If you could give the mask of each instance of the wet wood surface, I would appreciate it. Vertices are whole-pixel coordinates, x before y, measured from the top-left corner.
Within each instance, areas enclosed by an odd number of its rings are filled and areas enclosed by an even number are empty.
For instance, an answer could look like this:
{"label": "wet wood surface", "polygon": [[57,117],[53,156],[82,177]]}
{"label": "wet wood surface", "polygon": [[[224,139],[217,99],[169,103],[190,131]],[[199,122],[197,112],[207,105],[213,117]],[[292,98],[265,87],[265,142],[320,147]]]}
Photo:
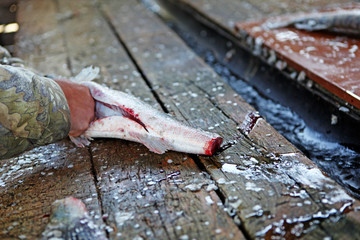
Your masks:
{"label": "wet wood surface", "polygon": [[314,11],[314,10],[322,8],[326,6],[335,7],[339,5],[350,4],[356,2],[352,0],[345,0],[340,2],[336,0],[299,1],[279,0],[270,0],[266,1],[258,0],[244,0],[246,1],[230,0],[224,2],[213,0],[163,0],[168,1],[176,2],[179,4],[183,4],[183,7],[190,6],[198,13],[203,15],[203,17],[210,18],[218,24],[232,32],[235,23],[241,21],[246,21],[257,20],[271,16],[276,16],[287,13]]}
{"label": "wet wood surface", "polygon": [[[14,158],[0,162],[0,239],[38,239],[49,220],[49,216],[52,202],[67,196],[73,196],[83,200],[93,216],[101,216],[101,210],[96,187],[94,183],[95,178],[92,170],[91,157],[88,150],[76,148],[71,142],[66,140],[44,147],[40,147]],[[22,30],[18,35],[18,54],[31,67],[45,73],[54,73],[66,76],[70,75],[67,67],[66,54],[64,53],[63,34],[57,23],[56,16],[56,5],[51,1],[30,1],[22,1],[19,6],[19,22],[22,26]],[[38,16],[33,14],[35,9],[43,13],[43,20],[39,21]],[[96,218],[97,224],[102,225],[102,218]]]}
{"label": "wet wood surface", "polygon": [[[359,118],[360,100],[360,94],[358,90],[357,68],[356,61],[358,57],[353,51],[358,48],[358,39],[350,37],[341,37],[331,34],[303,31],[292,28],[272,29],[265,29],[262,25],[266,18],[283,22],[295,16],[293,13],[305,12],[310,13],[318,10],[327,11],[331,9],[335,10],[352,8],[356,9],[360,6],[354,1],[315,1],[308,2],[283,0],[279,1],[228,1],[224,4],[214,0],[197,0],[193,1],[183,0],[168,0],[197,15],[197,18],[209,25],[215,25],[223,31],[227,31],[231,35],[238,37],[250,51],[254,51],[255,40],[261,41],[256,48],[266,48],[266,52],[274,51],[276,57],[274,61],[278,64],[282,64],[279,60],[286,62],[290,70],[296,73],[306,73],[306,79],[303,85],[311,90],[315,90],[320,96],[327,98],[336,105],[342,106],[354,111],[354,117]],[[292,34],[293,39],[279,39],[285,34]],[[271,59],[266,55],[265,60]],[[281,18],[276,18],[282,15],[286,15]],[[298,36],[296,41],[295,36]]]}
{"label": "wet wood surface", "polygon": [[[277,29],[266,29],[265,25],[272,22],[285,21],[294,17],[290,15],[283,15],[285,16],[270,18],[264,20],[249,22],[240,22],[236,24],[236,28],[249,33],[250,36],[263,40],[263,47],[269,49],[273,49],[281,60],[286,62],[299,72],[303,71],[309,78],[348,103],[360,110],[360,95],[357,64],[360,57],[355,49],[359,48],[360,42],[357,38],[346,36],[341,36],[323,32],[307,32],[288,27]],[[287,34],[292,34],[292,39],[280,37]],[[354,9],[359,9],[360,5],[354,6]],[[345,9],[337,7],[334,11]],[[305,15],[299,14],[300,17]]]}
{"label": "wet wood surface", "polygon": [[151,153],[142,145],[121,140],[95,139],[89,148],[77,148],[68,140],[35,149],[18,157],[0,162],[0,239],[32,239],[40,236],[48,221],[50,206],[53,201],[70,195],[81,199],[110,239],[256,239],[278,237],[312,239],[322,239],[328,237],[335,239],[359,239],[359,202],[351,197],[336,183],[325,175],[307,158],[269,125],[261,116],[254,118],[256,110],[252,108],[183,43],[178,36],[140,2],[128,0],[120,1],[49,1],[34,0],[20,2],[18,17],[21,29],[17,36],[17,54],[31,67],[47,74],[74,76],[84,67],[92,65],[101,67],[101,76],[97,81],[112,88],[128,92],[183,121],[192,126],[219,133],[226,142],[236,140],[236,144],[213,158],[171,152],[161,155]]}
{"label": "wet wood surface", "polygon": [[[157,239],[164,238],[172,239],[191,238],[222,239],[243,238],[242,234],[232,220],[222,208],[221,200],[214,191],[196,186],[206,186],[213,183],[208,176],[200,170],[192,159],[184,154],[172,153],[161,155],[150,153],[145,147],[129,142],[113,140],[108,140],[103,142],[94,143],[90,148],[97,178],[97,185],[99,189],[103,213],[108,216],[106,223],[114,230],[109,232],[110,238],[130,239],[139,238]],[[64,12],[74,9],[86,8],[81,16],[64,22],[64,28],[69,29],[75,25],[82,26],[73,31],[67,31],[66,38],[70,44],[67,44],[70,55],[70,61],[74,72],[80,71],[83,66],[93,64],[101,67],[102,72],[107,78],[104,82],[110,87],[128,92],[161,109],[151,91],[120,43],[99,11],[95,9],[88,1],[61,1],[60,8]],[[90,39],[93,46],[89,52],[89,46],[80,44]],[[71,44],[71,39],[83,39],[77,44]],[[191,183],[195,185],[195,191],[189,191],[186,187],[191,188]],[[109,53],[104,56],[103,52]],[[208,211],[209,207],[213,211]],[[210,200],[213,204],[209,205]]]}
{"label": "wet wood surface", "polygon": [[[323,196],[311,190],[315,187],[314,183],[303,182],[316,176],[324,177],[324,180],[330,184],[322,189],[330,194],[332,188],[337,184],[324,176],[311,162],[262,119],[259,119],[249,133],[246,138],[238,138],[239,143],[223,153],[210,163],[208,158],[199,158],[205,168],[216,181],[226,183],[218,185],[220,190],[226,199],[231,199],[229,207],[236,206],[234,210],[247,227],[248,233],[251,237],[255,237],[266,226],[270,226],[277,221],[300,218],[305,215],[309,216],[327,212],[334,208],[344,206],[331,200],[325,204],[321,203]],[[143,71],[149,82],[159,87],[160,100],[169,108],[175,107],[175,114],[178,110],[183,117],[188,118],[197,117],[204,121],[200,126],[218,130],[227,140],[234,138],[236,126],[246,122],[249,115],[254,110],[240,99],[228,86],[221,84],[221,80],[218,76],[210,75],[210,69],[189,50],[165,25],[161,23],[153,16],[147,13],[144,8],[134,7],[132,11],[128,11],[129,4],[122,4],[109,1],[109,4],[104,6],[105,10],[116,29],[123,38],[135,60]],[[291,197],[283,192],[294,188],[307,192],[310,204],[294,203]],[[169,84],[169,78],[175,78],[182,74],[189,81],[182,84],[176,78],[174,87]],[[262,207],[263,214],[252,216],[256,219],[247,220],[258,206]],[[130,31],[124,30],[129,24],[139,22],[137,31]],[[196,101],[189,101],[196,89],[201,90],[196,92]],[[216,108],[209,113],[203,114],[204,109]],[[149,46],[163,46],[158,49],[149,50]],[[142,54],[150,51],[149,57],[143,59]],[[222,161],[222,169],[213,166]],[[286,218],[282,215],[289,210],[293,209]],[[250,171],[250,176],[256,176],[252,180],[245,172]],[[349,220],[348,229],[351,229],[353,221]],[[317,230],[326,236],[326,230]],[[173,60],[178,58],[186,60],[185,62]],[[189,94],[178,94],[185,90]],[[279,179],[273,182],[267,179]],[[251,190],[245,192],[240,190],[246,189]],[[311,217],[310,223],[316,218]],[[159,71],[159,64],[161,64],[161,71]],[[283,167],[274,167],[278,164]],[[285,167],[286,163],[292,166]],[[228,169],[235,168],[233,172]],[[200,98],[204,94],[205,99]],[[237,184],[231,184],[233,180]],[[261,173],[257,176],[256,171]],[[276,231],[275,226],[272,233]],[[271,231],[265,233],[270,235]],[[231,95],[231,100],[227,98]],[[195,124],[190,119],[190,123]]]}

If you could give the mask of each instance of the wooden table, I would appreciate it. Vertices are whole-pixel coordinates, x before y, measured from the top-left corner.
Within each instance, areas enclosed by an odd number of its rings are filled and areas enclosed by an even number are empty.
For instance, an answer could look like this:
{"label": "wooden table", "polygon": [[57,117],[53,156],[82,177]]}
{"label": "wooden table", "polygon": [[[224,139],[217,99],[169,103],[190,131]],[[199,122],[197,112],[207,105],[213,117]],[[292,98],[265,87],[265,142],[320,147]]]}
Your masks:
{"label": "wooden table", "polygon": [[347,194],[344,189],[324,174],[307,158],[269,125],[261,116],[254,118],[256,110],[251,107],[182,42],[174,32],[140,2],[128,0],[117,1],[106,0],[99,2],[80,0],[76,1],[66,0],[58,1],[24,0],[19,2],[18,21],[21,27],[16,43],[17,53],[28,65],[44,73],[74,76],[83,68],[90,65],[99,66],[101,70],[100,82],[112,88],[131,93],[161,110],[190,125],[221,134],[226,142],[237,138],[238,143],[217,156],[207,157],[171,152],[161,155],[152,153],[140,144],[120,140],[100,139],[94,140],[89,148],[77,148],[68,140],[37,148],[14,158],[0,161],[0,239],[34,239],[39,237],[49,220],[50,206],[53,201],[68,196],[73,196],[83,200],[97,224],[101,225],[110,239],[267,239],[272,237],[316,239],[360,239],[360,202]]}
{"label": "wooden table", "polygon": [[[164,3],[169,3],[182,10],[189,13],[199,21],[241,43],[244,48],[254,53],[257,57],[275,68],[279,69],[299,86],[330,103],[336,108],[340,109],[338,116],[343,109],[358,122],[360,118],[360,93],[358,89],[359,84],[357,64],[359,57],[356,51],[359,43],[358,37],[350,36],[340,37],[330,33],[301,31],[293,28],[268,29],[261,24],[277,21],[284,22],[288,19],[305,15],[311,13],[349,9],[359,9],[360,5],[356,1],[350,0],[341,1],[333,0],[327,1],[321,0],[305,2],[301,1],[277,0],[264,1],[256,0],[239,1],[231,0],[224,2],[213,0],[159,0]],[[292,34],[293,38],[297,33],[304,42],[291,43],[294,39],[280,39],[281,35]],[[312,51],[317,48],[321,49],[308,54],[308,50]],[[342,46],[340,51],[336,45]],[[313,47],[312,41],[316,42]],[[246,76],[241,76],[248,80]]]}

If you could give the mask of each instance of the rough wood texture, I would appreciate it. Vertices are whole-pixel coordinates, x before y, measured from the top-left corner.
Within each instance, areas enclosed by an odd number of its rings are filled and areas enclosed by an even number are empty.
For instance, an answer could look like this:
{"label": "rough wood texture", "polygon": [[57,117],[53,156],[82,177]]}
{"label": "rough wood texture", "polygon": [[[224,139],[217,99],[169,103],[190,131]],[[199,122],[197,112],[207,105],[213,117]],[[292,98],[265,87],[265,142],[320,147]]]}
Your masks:
{"label": "rough wood texture", "polygon": [[[206,18],[210,18],[219,25],[227,29],[231,32],[233,31],[234,23],[241,21],[257,20],[269,16],[277,16],[281,14],[303,11],[311,11],[327,6],[337,6],[340,2],[336,0],[305,1],[273,0],[268,1],[258,0],[248,0],[244,1],[234,0],[229,0],[225,2],[214,0],[163,0],[166,1],[171,1],[190,6],[199,14],[203,15]],[[353,3],[356,1],[350,0],[344,0],[340,4]]]}
{"label": "rough wood texture", "polygon": [[[206,192],[206,187],[213,184],[209,177],[201,171],[192,159],[184,154],[174,153],[159,155],[151,153],[141,145],[118,140],[110,140],[102,141],[96,140],[91,146],[90,150],[94,164],[100,196],[110,238],[131,239],[137,238],[162,239],[190,239],[194,238],[215,239],[244,239],[242,233],[224,210],[219,196],[210,188]],[[65,39],[73,74],[77,72],[84,66],[93,64],[101,67],[102,76],[99,81],[106,84],[112,88],[127,91],[161,109],[151,91],[139,72],[129,58],[104,18],[88,1],[60,1],[59,5],[60,13],[65,13],[78,9],[79,14],[62,22],[65,33]]]}
{"label": "rough wood texture", "polygon": [[[159,0],[162,2],[171,2],[191,13],[195,18],[220,32],[226,32],[230,38],[235,39],[251,51],[259,53],[258,49],[271,49],[275,51],[276,56],[287,64],[287,68],[282,72],[293,72],[296,68],[296,73],[305,71],[307,79],[311,79],[315,83],[313,87],[308,87],[304,84],[297,82],[296,84],[301,85],[306,91],[311,92],[323,99],[330,105],[339,106],[337,105],[346,106],[349,104],[350,112],[348,115],[355,119],[359,119],[359,98],[356,94],[356,76],[352,77],[354,67],[351,65],[351,61],[346,65],[337,64],[339,60],[334,60],[336,64],[331,63],[332,57],[328,59],[327,49],[329,44],[316,44],[315,48],[323,47],[324,49],[319,50],[319,57],[313,53],[303,59],[301,57],[296,59],[293,57],[302,54],[295,54],[299,52],[302,45],[306,50],[306,44],[293,44],[296,50],[281,50],[289,48],[289,43],[285,41],[280,41],[280,49],[278,49],[279,43],[269,44],[275,36],[263,31],[259,31],[255,26],[252,32],[246,27],[239,27],[245,22],[244,26],[246,26],[248,21],[255,21],[263,22],[260,19],[288,13],[291,17],[291,13],[304,11],[308,13],[318,9],[337,9],[340,5],[343,8],[359,8],[355,1],[342,1],[341,3],[337,1],[289,1],[285,0],[277,1],[240,1],[245,6],[240,6],[238,1],[227,1],[223,4],[217,1],[209,0],[198,0],[194,1],[182,0]],[[325,59],[325,63],[309,63],[308,59],[321,59]],[[331,41],[332,35],[330,34],[328,39],[325,34],[324,39],[317,39],[316,42],[320,43],[326,41]],[[265,43],[254,48],[254,39],[261,40]],[[345,44],[349,42],[349,46],[356,45],[356,39],[351,40],[351,38],[347,41],[343,40]],[[339,71],[344,72],[345,78],[341,78],[338,73]],[[301,33],[299,39],[309,39],[308,34],[301,38]],[[312,47],[311,40],[307,43]],[[309,33],[316,36],[317,33]],[[334,69],[333,65],[340,69]],[[327,73],[333,71],[333,75]],[[234,33],[234,29],[239,30]],[[343,56],[341,53],[337,56]],[[347,56],[347,52],[343,55]]]}
{"label": "rough wood texture", "polygon": [[[66,53],[63,39],[62,30],[58,25],[56,4],[54,0],[48,1],[28,1],[24,0],[19,2],[17,17],[18,22],[21,26],[19,31],[16,35],[16,47],[15,54],[25,60],[28,66],[46,74],[50,74],[54,73],[66,76],[70,75],[67,64]],[[35,14],[35,12],[39,12],[41,14]]]}
{"label": "rough wood texture", "polygon": [[[48,146],[36,148],[15,158],[0,161],[0,239],[35,239],[39,238],[49,220],[50,208],[53,201],[64,198],[68,196],[73,196],[83,200],[87,206],[92,215],[101,215],[100,204],[98,200],[93,176],[91,170],[90,156],[87,149],[80,149],[75,147],[69,141],[65,140]],[[97,223],[102,225],[102,220],[98,218]]]}
{"label": "rough wood texture", "polygon": [[307,12],[326,7],[335,7],[339,5],[350,4],[357,1],[351,0],[338,1],[336,0],[323,0],[309,1],[303,0],[299,1],[277,0],[270,0],[266,1],[256,0],[250,0],[246,2],[248,2],[253,6],[263,12],[263,17],[272,16],[277,16],[286,13],[302,12],[301,11]]}
{"label": "rough wood texture", "polygon": [[[329,233],[318,225],[323,221],[331,226],[331,220],[327,219],[328,215],[341,215],[349,228],[354,224],[360,225],[342,214],[342,207],[353,200],[336,183],[327,177],[303,155],[269,126],[261,118],[254,123],[254,128],[250,129],[249,136],[254,142],[250,142],[248,138],[242,137],[236,130],[236,125],[240,125],[246,122],[246,116],[254,110],[238,97],[224,101],[227,97],[236,95],[230,88],[222,83],[221,79],[208,68],[162,23],[153,15],[148,13],[143,6],[131,4],[125,2],[119,3],[105,0],[104,8],[113,24],[134,58],[151,84],[157,86],[156,91],[166,107],[181,116],[195,126],[220,132],[228,141],[238,135],[240,144],[233,146],[216,158],[199,158],[214,180],[216,180],[228,206],[242,220],[246,232],[252,237],[263,237],[270,238],[272,234],[293,238],[301,236],[306,232],[312,232],[310,236],[325,236]],[[132,32],[129,28],[130,23],[137,26]],[[327,196],[320,195],[318,190],[326,192]],[[264,130],[268,135],[259,134]],[[338,198],[326,199],[334,195]],[[148,53],[146,58],[142,57],[144,53]],[[299,225],[306,226],[299,230]],[[286,224],[287,219],[292,224]],[[358,234],[355,229],[352,233]]]}
{"label": "rough wood texture", "polygon": [[[303,71],[313,81],[345,102],[360,110],[360,90],[356,90],[359,84],[358,75],[353,69],[357,69],[357,61],[360,57],[358,54],[350,54],[352,48],[359,48],[360,42],[357,38],[351,37],[342,37],[324,32],[308,32],[295,29],[291,27],[279,29],[266,29],[263,25],[273,21],[285,22],[289,19],[293,19],[292,15],[281,15],[281,16],[250,22],[240,22],[236,23],[236,29],[245,32],[255,39],[262,39],[262,47],[268,49],[275,51],[276,55],[297,71]],[[293,41],[286,39],[280,39],[279,36],[292,32],[298,40]],[[334,54],[335,49],[331,46],[334,42],[345,45],[341,49],[336,50],[337,54]],[[311,53],[307,53],[306,58],[302,53],[307,51],[309,47],[315,49]],[[343,7],[341,8],[336,8],[336,11],[347,10]],[[354,9],[360,9],[360,5],[353,5]],[[323,12],[319,12],[315,14],[323,14]],[[296,17],[303,17],[303,15],[299,15]],[[347,58],[352,59],[347,61]]]}
{"label": "rough wood texture", "polygon": [[104,207],[104,212],[110,216],[106,221],[115,230],[109,234],[111,238],[132,239],[141,237],[147,239],[244,239],[240,231],[232,220],[227,214],[219,197],[215,192],[216,187],[208,175],[200,170],[192,159],[184,154],[174,153],[169,153],[162,155],[151,153],[144,147],[134,143],[120,141],[114,142],[104,140],[92,145],[92,150]]}
{"label": "rough wood texture", "polygon": [[[117,1],[109,0],[93,4],[89,1],[47,1],[34,0],[21,2],[19,14],[23,26],[18,36],[18,55],[32,66],[46,73],[53,73],[68,76],[77,74],[83,67],[90,65],[101,66],[101,77],[98,81],[116,89],[130,92],[157,107],[194,126],[219,133],[228,141],[237,140],[236,144],[217,156],[210,158],[171,152],[163,155],[153,154],[139,144],[118,140],[95,140],[89,150],[75,148],[68,140],[49,146],[35,149],[22,157],[1,162],[0,188],[1,199],[0,212],[0,226],[5,229],[0,237],[11,239],[24,235],[29,238],[38,237],[47,222],[49,205],[54,200],[71,194],[83,200],[100,224],[104,218],[109,238],[117,239],[245,239],[243,232],[249,239],[278,237],[311,239],[359,237],[359,202],[350,198],[340,186],[326,176],[308,159],[280,135],[260,117],[253,118],[255,110],[246,103],[206,65],[162,22],[139,2],[128,0]],[[36,21],[40,16],[44,16],[44,21]],[[18,177],[19,170],[25,173]]]}
{"label": "rough wood texture", "polygon": [[[36,148],[17,157],[8,160],[0,161],[0,239],[38,239],[49,220],[50,207],[54,200],[71,196],[76,197],[84,201],[92,216],[97,216],[96,223],[102,226],[101,210],[93,175],[90,155],[87,149],[76,148],[69,140],[64,141],[47,146]],[[23,1],[19,3],[18,21],[21,26],[21,30],[17,35],[17,56],[22,58],[28,65],[40,70],[45,73],[54,74],[69,75],[63,46],[63,38],[56,18],[57,12],[54,1]],[[39,15],[45,17],[39,22]],[[36,15],[35,10],[42,13]]]}

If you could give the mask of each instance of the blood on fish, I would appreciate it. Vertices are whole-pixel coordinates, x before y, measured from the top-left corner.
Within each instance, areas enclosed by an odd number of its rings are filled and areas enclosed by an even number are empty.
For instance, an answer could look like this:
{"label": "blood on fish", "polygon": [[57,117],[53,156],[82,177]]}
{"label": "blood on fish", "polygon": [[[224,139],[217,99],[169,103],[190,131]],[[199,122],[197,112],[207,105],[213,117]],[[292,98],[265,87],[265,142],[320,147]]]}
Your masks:
{"label": "blood on fish", "polygon": [[[111,109],[115,111],[121,112],[121,114],[125,117],[129,118],[129,119],[134,121],[141,125],[148,133],[148,129],[147,129],[145,124],[138,118],[138,114],[135,114],[133,109],[128,108],[124,106],[120,107],[115,105],[112,105],[107,103],[101,102],[102,104]],[[100,102],[99,100],[98,102]]]}
{"label": "blood on fish", "polygon": [[171,118],[164,113],[159,111],[148,104],[126,93],[110,89],[102,86],[94,82],[90,82],[100,69],[90,69],[86,68],[79,75],[92,76],[92,79],[86,78],[88,81],[81,81],[81,84],[88,87],[96,103],[96,115],[97,119],[91,123],[83,135],[76,138],[72,137],[71,140],[78,146],[82,146],[89,145],[92,138],[100,137],[115,138],[119,138],[144,144],[150,151],[160,154],[170,150],[195,154],[212,155],[219,149],[223,139],[218,134],[197,129]]}
{"label": "blood on fish", "polygon": [[209,155],[210,156],[214,154],[217,150],[219,150],[223,140],[221,137],[217,137],[219,138],[212,139],[211,141],[207,142],[207,143],[204,148],[205,155]]}

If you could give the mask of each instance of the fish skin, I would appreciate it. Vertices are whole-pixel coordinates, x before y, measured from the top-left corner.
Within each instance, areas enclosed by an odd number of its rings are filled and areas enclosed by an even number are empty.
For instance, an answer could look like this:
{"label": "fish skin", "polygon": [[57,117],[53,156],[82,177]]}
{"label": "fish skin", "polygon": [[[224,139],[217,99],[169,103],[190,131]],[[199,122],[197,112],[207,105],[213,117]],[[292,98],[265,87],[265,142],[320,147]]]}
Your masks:
{"label": "fish skin", "polygon": [[91,66],[83,69],[79,74],[70,80],[88,87],[92,95],[96,102],[96,120],[91,122],[84,134],[78,137],[70,137],[71,141],[77,146],[82,147],[89,145],[92,138],[117,138],[142,143],[151,151],[161,154],[169,150],[204,155],[212,155],[219,149],[223,140],[220,135],[193,128],[175,120],[166,114],[155,109],[148,104],[129,94],[104,87],[92,81],[99,75],[99,68]]}
{"label": "fish skin", "polygon": [[283,20],[275,21],[269,21],[264,24],[265,27],[271,29],[287,27],[294,27],[301,30],[312,31],[321,31],[325,30],[334,32],[338,33],[360,35],[360,10],[337,10],[339,11],[324,12],[320,12],[305,14],[302,16],[292,17],[288,20],[282,21]]}
{"label": "fish skin", "polygon": [[222,142],[222,138],[217,134],[208,132],[190,127],[157,110],[131,95],[104,87],[94,82],[83,82],[82,84],[89,87],[91,93],[96,102],[96,113],[98,120],[93,121],[84,134],[85,137],[90,138],[104,137],[111,138],[119,138],[142,143],[152,151],[156,153],[161,154],[169,150],[196,154],[211,155],[219,148]]}
{"label": "fish skin", "polygon": [[42,234],[42,240],[58,239],[69,240],[103,240],[107,239],[104,231],[99,228],[93,221],[89,215],[87,210],[85,206],[81,200],[71,197],[67,197],[67,198],[55,201],[52,205],[52,213],[50,219],[50,221]]}

